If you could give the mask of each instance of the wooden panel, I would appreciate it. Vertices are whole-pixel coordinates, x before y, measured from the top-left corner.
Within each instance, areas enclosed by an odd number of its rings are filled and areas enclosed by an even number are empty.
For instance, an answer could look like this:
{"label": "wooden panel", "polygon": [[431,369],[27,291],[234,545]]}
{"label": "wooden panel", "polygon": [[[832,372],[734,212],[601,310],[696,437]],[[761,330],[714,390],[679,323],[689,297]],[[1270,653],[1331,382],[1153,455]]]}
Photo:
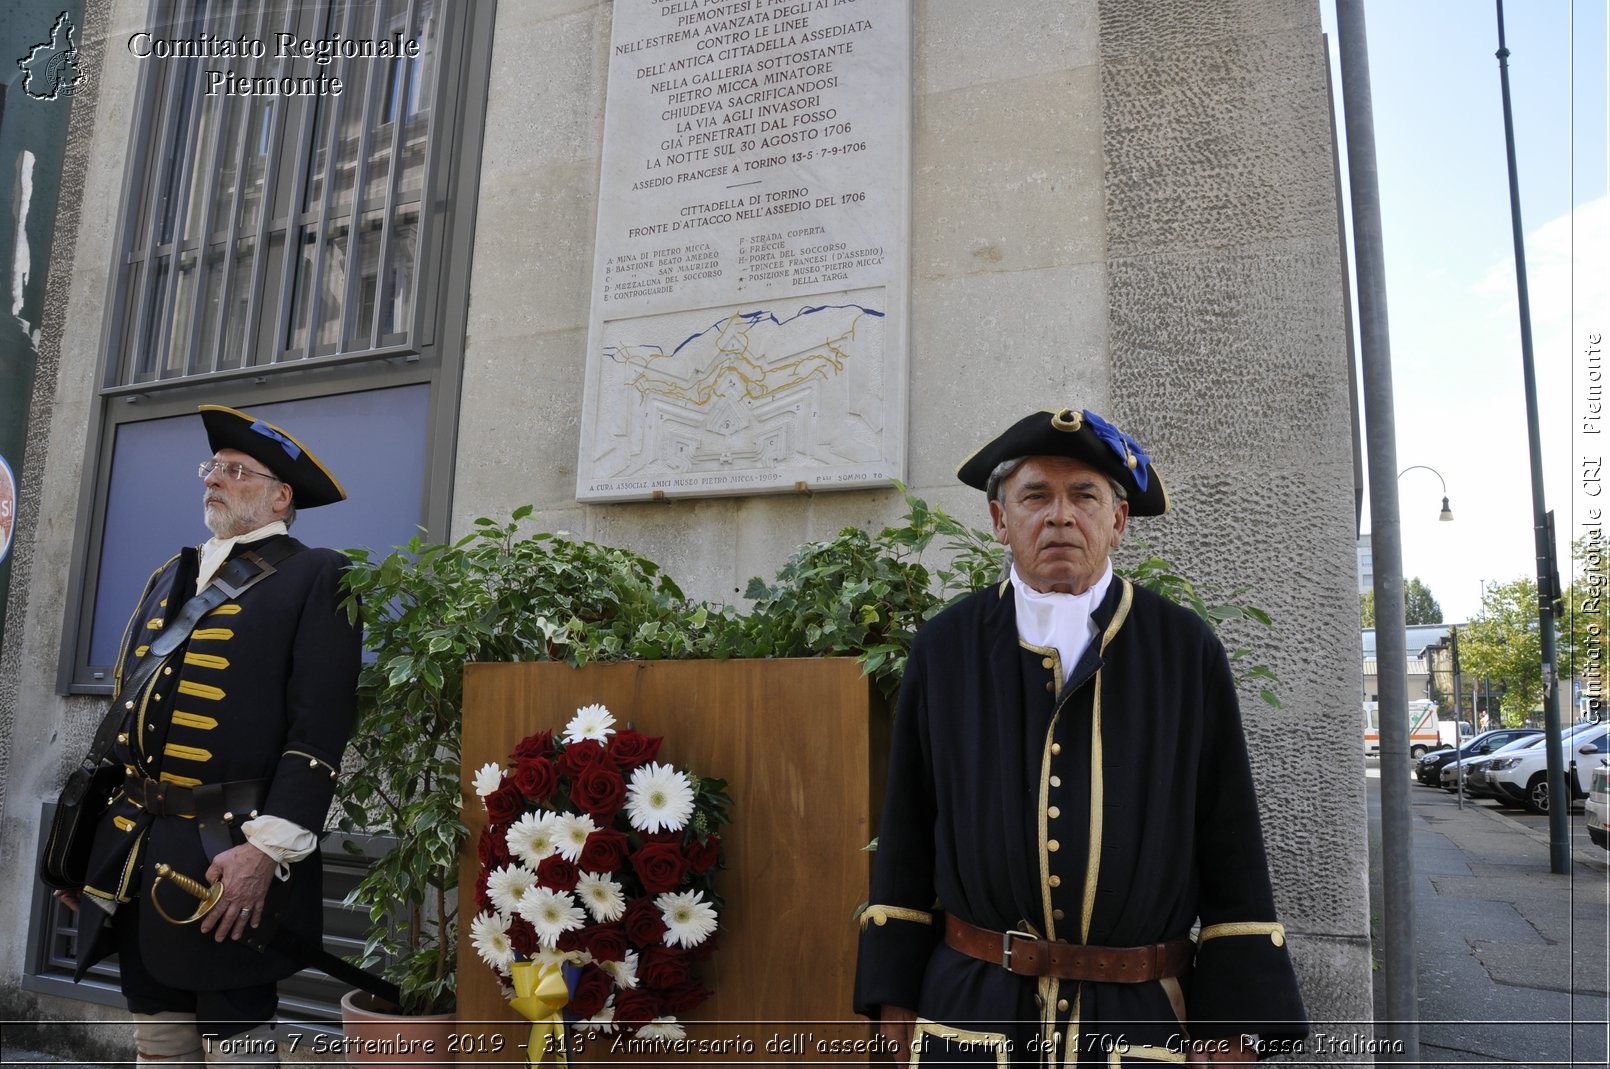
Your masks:
{"label": "wooden panel", "polygon": [[[782,660],[635,662],[574,668],[555,663],[473,664],[466,668],[463,736],[464,814],[471,832],[461,864],[460,901],[472,912],[478,839],[487,816],[470,783],[475,769],[492,760],[504,765],[518,740],[541,729],[559,732],[580,706],[598,702],[645,734],[666,737],[659,759],[730,782],[733,824],[724,836],[727,867],[717,879],[725,900],[719,950],[702,974],[715,994],[687,1020],[689,1040],[713,1046],[656,1055],[612,1049],[610,1036],[583,1046],[578,1062],[683,1065],[740,1061],[863,1060],[816,1053],[817,1042],[868,1040],[871,1026],[851,1013],[856,934],[852,912],[866,897],[871,855],[861,850],[873,835],[882,798],[888,734],[888,711],[853,659],[786,659]],[[459,1016],[473,1047],[494,1045],[503,1036],[501,1052],[464,1050],[460,1060],[519,1061],[525,1031],[499,994],[493,973],[478,958],[466,935],[473,912],[464,913],[459,951]],[[780,1043],[808,1049],[778,1050]]]}

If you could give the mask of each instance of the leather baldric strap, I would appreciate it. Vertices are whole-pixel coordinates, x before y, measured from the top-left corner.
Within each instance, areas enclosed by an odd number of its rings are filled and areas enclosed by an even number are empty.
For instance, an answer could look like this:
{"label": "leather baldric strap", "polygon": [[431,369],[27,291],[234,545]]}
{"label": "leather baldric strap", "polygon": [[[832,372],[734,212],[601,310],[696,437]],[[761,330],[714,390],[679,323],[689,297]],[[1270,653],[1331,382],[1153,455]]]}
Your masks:
{"label": "leather baldric strap", "polygon": [[1120,948],[1050,942],[1022,932],[1000,932],[979,928],[949,913],[946,920],[946,944],[965,955],[1001,966],[1018,975],[1111,983],[1135,983],[1182,976],[1191,969],[1196,944],[1187,936],[1148,946]]}

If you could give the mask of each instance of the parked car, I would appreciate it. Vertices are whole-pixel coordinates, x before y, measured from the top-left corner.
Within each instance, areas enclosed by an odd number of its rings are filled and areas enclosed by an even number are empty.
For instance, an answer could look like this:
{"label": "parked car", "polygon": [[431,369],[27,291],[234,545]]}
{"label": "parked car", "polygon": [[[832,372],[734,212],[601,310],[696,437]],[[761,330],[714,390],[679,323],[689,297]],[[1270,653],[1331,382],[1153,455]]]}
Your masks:
{"label": "parked car", "polygon": [[1540,744],[1544,736],[1540,731],[1535,735],[1519,738],[1488,754],[1475,757],[1465,762],[1452,762],[1443,766],[1440,775],[1440,785],[1445,789],[1452,791],[1456,789],[1454,777],[1456,769],[1463,773],[1465,793],[1478,797],[1485,796],[1490,793],[1486,778],[1488,765],[1497,757],[1510,755]]}
{"label": "parked car", "polygon": [[1601,758],[1598,767],[1593,770],[1588,799],[1585,804],[1585,821],[1590,839],[1610,851],[1610,759]]}
{"label": "parked car", "polygon": [[1421,784],[1431,787],[1440,786],[1442,769],[1456,760],[1464,762],[1489,754],[1519,739],[1540,735],[1542,730],[1533,728],[1503,728],[1486,731],[1472,738],[1457,752],[1451,747],[1431,751],[1416,761],[1415,774]]}
{"label": "parked car", "polygon": [[[1533,812],[1547,813],[1551,804],[1547,772],[1547,749],[1541,745],[1495,761],[1487,768],[1494,795],[1504,803],[1524,806]],[[1565,785],[1570,796],[1565,803],[1587,797],[1591,770],[1598,767],[1599,755],[1610,750],[1610,730],[1603,724],[1586,724],[1564,734]]]}

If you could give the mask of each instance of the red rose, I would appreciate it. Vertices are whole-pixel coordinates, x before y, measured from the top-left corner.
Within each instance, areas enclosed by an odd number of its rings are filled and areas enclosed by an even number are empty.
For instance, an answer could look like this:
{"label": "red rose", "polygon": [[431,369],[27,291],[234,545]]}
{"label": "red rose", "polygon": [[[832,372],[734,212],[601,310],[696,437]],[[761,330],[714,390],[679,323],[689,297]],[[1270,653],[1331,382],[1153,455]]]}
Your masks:
{"label": "red rose", "polygon": [[721,844],[718,836],[711,835],[702,843],[695,841],[689,845],[686,854],[689,872],[695,875],[701,875],[711,869],[720,858]]}
{"label": "red rose", "polygon": [[691,1011],[713,993],[696,979],[691,977],[662,993],[663,1013],[680,1015]]}
{"label": "red rose", "polygon": [[624,961],[628,948],[628,938],[624,926],[619,922],[594,925],[582,929],[579,933],[583,947],[596,961]]}
{"label": "red rose", "polygon": [[595,965],[588,965],[583,967],[576,980],[575,991],[567,1008],[568,1012],[578,1019],[590,1018],[599,1014],[613,989],[613,979]]}
{"label": "red rose", "polygon": [[635,1031],[637,1026],[644,1024],[660,1015],[660,999],[654,994],[640,987],[622,991],[616,996],[614,1022],[628,1031]]}
{"label": "red rose", "polygon": [[602,874],[610,874],[619,868],[629,848],[627,837],[622,833],[611,828],[601,828],[590,833],[582,849],[578,864],[585,871]]}
{"label": "red rose", "polygon": [[475,897],[478,912],[490,913],[494,911],[487,889],[490,873],[489,869],[483,868],[477,879]]}
{"label": "red rose", "polygon": [[566,891],[574,891],[579,879],[579,872],[575,864],[566,859],[562,855],[554,854],[543,859],[536,868],[537,881],[542,886],[551,890]]}
{"label": "red rose", "polygon": [[678,886],[684,876],[684,863],[679,849],[672,844],[650,842],[631,855],[630,861],[648,894],[657,894],[672,891]]}
{"label": "red rose", "polygon": [[662,831],[644,835],[644,843],[654,843],[671,844],[680,846],[685,834],[681,831]]}
{"label": "red rose", "polygon": [[651,987],[663,990],[671,988],[691,978],[691,971],[685,954],[677,950],[663,946],[652,946],[642,950],[637,972],[642,981]]}
{"label": "red rose", "polygon": [[528,957],[534,954],[538,948],[539,941],[533,926],[523,917],[516,916],[509,923],[508,933],[513,950],[517,953]]}
{"label": "red rose", "polygon": [[596,763],[609,761],[608,754],[602,744],[593,739],[584,739],[565,747],[558,759],[558,766],[561,773],[569,777],[575,777],[585,768]]}
{"label": "red rose", "polygon": [[485,798],[489,819],[494,824],[507,824],[518,818],[524,807],[524,799],[512,783],[505,783]]}
{"label": "red rose", "polygon": [[701,964],[710,959],[718,948],[718,940],[716,935],[712,934],[703,941],[686,951],[687,959],[691,965]]}
{"label": "red rose", "polygon": [[662,738],[642,735],[633,729],[627,729],[613,734],[608,745],[608,754],[623,771],[629,771],[654,760],[658,754]]}
{"label": "red rose", "polygon": [[570,794],[571,801],[579,808],[600,822],[606,822],[618,812],[624,800],[626,789],[625,784],[620,774],[606,763],[596,763],[582,769],[576,776]]}
{"label": "red rose", "polygon": [[571,953],[585,951],[581,929],[571,929],[561,933],[557,938],[555,946],[557,950],[563,953]]}
{"label": "red rose", "polygon": [[650,898],[645,897],[634,900],[628,906],[622,919],[630,942],[639,948],[646,948],[660,944],[667,927],[658,908]]}
{"label": "red rose", "polygon": [[494,869],[508,862],[509,858],[505,836],[502,831],[489,827],[482,830],[478,842],[478,856],[483,869]]}
{"label": "red rose", "polygon": [[516,787],[525,798],[533,802],[538,802],[552,794],[557,784],[557,776],[552,761],[545,757],[521,759],[514,770],[513,780]]}
{"label": "red rose", "polygon": [[528,736],[515,746],[512,756],[517,760],[548,755],[552,748],[552,732],[545,731]]}

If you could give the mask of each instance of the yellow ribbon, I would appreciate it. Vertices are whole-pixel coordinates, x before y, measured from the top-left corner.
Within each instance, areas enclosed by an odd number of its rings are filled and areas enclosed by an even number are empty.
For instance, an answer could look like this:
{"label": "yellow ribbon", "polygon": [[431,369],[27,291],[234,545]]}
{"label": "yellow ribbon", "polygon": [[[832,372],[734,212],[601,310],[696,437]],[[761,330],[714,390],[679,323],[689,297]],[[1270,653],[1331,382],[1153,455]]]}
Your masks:
{"label": "yellow ribbon", "polygon": [[554,1054],[556,1069],[564,1069],[567,1065],[563,1010],[569,1001],[568,988],[560,965],[552,963],[514,962],[511,967],[515,997],[509,1000],[510,1007],[533,1023],[528,1042],[528,1064],[535,1065],[542,1062],[547,1054]]}

